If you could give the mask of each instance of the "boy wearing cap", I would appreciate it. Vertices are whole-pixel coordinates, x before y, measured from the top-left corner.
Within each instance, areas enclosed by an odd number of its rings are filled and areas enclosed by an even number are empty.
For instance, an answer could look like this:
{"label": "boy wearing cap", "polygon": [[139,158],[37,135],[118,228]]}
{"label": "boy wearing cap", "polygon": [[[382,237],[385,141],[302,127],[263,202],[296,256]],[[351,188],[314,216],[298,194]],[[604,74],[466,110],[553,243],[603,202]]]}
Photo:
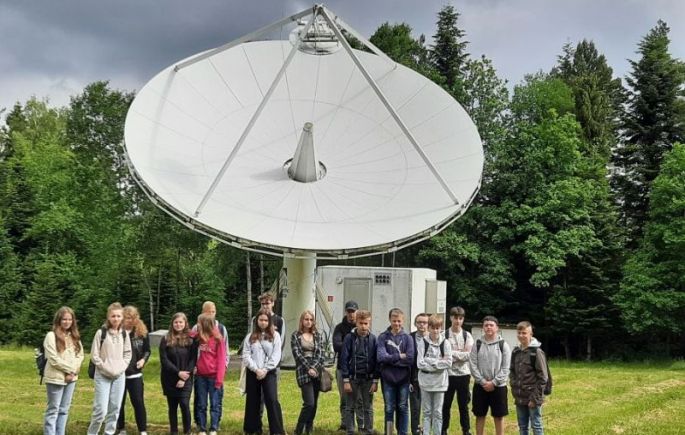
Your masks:
{"label": "boy wearing cap", "polygon": [[508,414],[507,390],[506,384],[509,375],[511,351],[509,346],[498,333],[498,320],[493,316],[486,316],[483,320],[483,336],[477,340],[470,353],[469,365],[471,373],[474,379],[472,406],[473,412],[476,417],[476,435],[484,435],[485,418],[489,408],[494,421],[496,435],[503,435],[503,417]]}
{"label": "boy wearing cap", "polygon": [[[356,313],[359,308],[357,302],[350,300],[345,303],[345,316],[341,322],[334,328],[333,337],[333,346],[335,354],[337,358],[336,373],[336,379],[340,400],[339,413],[340,411],[340,423],[339,430],[346,430],[345,418],[347,394],[344,393],[343,389],[341,353],[345,337],[349,334],[355,326],[356,317]],[[357,416],[357,422],[360,423],[360,416]]]}

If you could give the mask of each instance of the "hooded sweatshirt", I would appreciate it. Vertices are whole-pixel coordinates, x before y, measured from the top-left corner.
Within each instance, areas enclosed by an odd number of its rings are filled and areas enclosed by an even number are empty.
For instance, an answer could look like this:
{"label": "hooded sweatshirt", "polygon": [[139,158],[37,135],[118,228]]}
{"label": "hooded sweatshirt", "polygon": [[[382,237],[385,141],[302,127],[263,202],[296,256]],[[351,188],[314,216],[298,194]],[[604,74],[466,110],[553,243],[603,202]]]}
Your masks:
{"label": "hooded sweatshirt", "polygon": [[[401,329],[397,335],[393,334],[390,327],[378,337],[377,344],[377,361],[380,365],[381,377],[383,381],[393,385],[401,385],[410,381],[410,373],[415,350],[414,341],[411,336]],[[406,353],[406,358],[400,359],[400,353]]]}
{"label": "hooded sweatshirt", "polygon": [[[431,340],[430,335],[425,336],[422,340],[417,340],[417,361],[419,385],[422,391],[433,392],[443,392],[447,390],[448,386],[448,369],[451,365],[452,359],[452,349],[450,341],[445,339],[441,333],[436,341]],[[443,351],[440,350],[442,344]]]}
{"label": "hooded sweatshirt", "polygon": [[[517,345],[512,352],[510,377],[512,393],[516,404],[526,406],[532,401],[537,406],[541,406],[544,401],[544,388],[547,383],[548,377],[546,359],[545,353],[540,348],[540,343],[534,336],[526,350]],[[535,352],[535,366],[531,365],[531,354]]]}
{"label": "hooded sweatshirt", "polygon": [[191,331],[190,336],[197,339],[199,343],[198,352],[198,358],[196,366],[196,372],[198,376],[210,378],[214,378],[216,388],[221,388],[223,384],[226,367],[226,343],[216,325],[213,331],[214,335],[210,337],[206,343],[202,342],[197,331]]}
{"label": "hooded sweatshirt", "polygon": [[[469,363],[470,370],[475,382],[483,386],[487,381],[491,381],[498,387],[506,386],[509,375],[511,352],[509,345],[501,336],[490,342],[486,341],[485,336],[480,337],[481,345],[479,351],[477,342],[473,345],[470,356]],[[500,351],[500,342],[502,342],[502,351]]]}
{"label": "hooded sweatshirt", "polygon": [[116,379],[125,372],[131,360],[132,355],[130,338],[128,334],[124,334],[123,328],[116,330],[107,330],[105,339],[101,342],[102,327],[96,332],[91,349],[91,359],[95,365],[98,372],[105,377],[111,379]]}
{"label": "hooded sweatshirt", "polygon": [[345,336],[339,359],[341,367],[341,372],[344,382],[359,379],[371,379],[375,384],[379,376],[378,365],[376,361],[377,353],[377,340],[374,334],[370,333],[364,336],[357,335],[357,328],[353,328],[351,333]]}

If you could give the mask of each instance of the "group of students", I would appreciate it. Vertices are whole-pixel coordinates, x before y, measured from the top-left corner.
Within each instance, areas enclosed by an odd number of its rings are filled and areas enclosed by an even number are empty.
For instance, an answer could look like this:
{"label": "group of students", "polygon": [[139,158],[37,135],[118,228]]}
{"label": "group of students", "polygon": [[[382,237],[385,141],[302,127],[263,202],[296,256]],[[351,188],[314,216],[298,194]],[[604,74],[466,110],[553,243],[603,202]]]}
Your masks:
{"label": "group of students", "polygon": [[[341,429],[352,435],[356,429],[365,434],[375,434],[373,416],[373,396],[380,378],[384,404],[384,432],[389,435],[394,429],[400,434],[447,435],[450,424],[452,403],[456,395],[462,435],[471,435],[468,405],[472,401],[472,411],[476,418],[476,434],[483,435],[487,411],[492,415],[497,435],[503,435],[503,419],[508,413],[508,395],[507,382],[510,382],[516,408],[520,435],[528,435],[530,426],[534,435],[543,435],[542,408],[548,377],[546,359],[538,341],[532,335],[532,325],[526,321],[517,324],[518,346],[512,351],[499,333],[498,320],[491,315],[483,318],[483,336],[475,341],[470,333],[462,328],[466,312],[460,306],[450,309],[450,327],[443,332],[443,320],[439,316],[422,313],[415,316],[416,331],[409,334],[403,330],[404,314],[398,307],[389,311],[389,327],[377,337],[371,331],[371,312],[359,309],[355,301],[348,301],[345,306],[346,316],[334,331],[334,348],[338,356],[337,367],[340,398]],[[471,376],[474,380],[473,389],[469,389]]]}
{"label": "group of students", "polygon": [[[483,320],[483,337],[475,341],[462,327],[466,312],[458,306],[450,310],[451,325],[443,334],[443,320],[438,316],[421,313],[415,319],[416,331],[408,335],[403,328],[404,314],[398,307],[389,311],[389,327],[377,337],[371,331],[371,313],[349,300],[345,305],[346,316],[335,329],[333,338],[340,396],[341,428],[348,433],[374,433],[373,396],[380,380],[384,403],[384,432],[402,435],[410,433],[446,435],[450,422],[450,409],[456,394],[463,434],[470,434],[468,405],[471,400],[470,377],[474,378],[472,405],[478,435],[483,434],[486,413],[490,410],[498,435],[503,433],[502,418],[507,415],[507,381],[510,380],[517,411],[520,434],[528,434],[529,422],[535,435],[543,434],[541,413],[547,376],[545,357],[528,322],[521,322],[517,327],[520,345],[512,351],[498,333],[498,319],[487,315]],[[216,306],[210,301],[204,303],[196,324],[192,327],[184,313],[173,314],[168,332],[160,343],[161,385],[167,400],[170,433],[179,434],[177,412],[181,410],[182,434],[191,432],[190,398],[194,388],[194,417],[200,435],[217,434],[222,414],[223,382],[229,359],[227,330],[216,318]],[[108,307],[106,321],[94,336],[91,352],[95,388],[92,414],[87,434],[96,435],[104,424],[104,434],[125,434],[125,398],[128,391],[139,433],[146,435],[147,425],[142,371],[150,356],[150,344],[146,327],[135,307],[113,303]],[[282,412],[278,396],[279,367],[284,343],[285,325],[283,319],[273,312],[274,298],[266,292],[259,297],[261,306],[242,345],[241,357],[245,373],[245,410],[243,428],[245,434],[262,434],[262,412],[266,410],[270,434],[285,434]],[[61,307],[55,315],[52,330],[45,336],[44,347],[48,362],[44,375],[48,401],[44,422],[44,434],[64,434],[71,400],[84,356],[75,314],[71,308]],[[303,403],[295,429],[295,435],[312,434],[324,367],[324,339],[317,329],[314,313],[307,310],[302,313],[290,341]]]}
{"label": "group of students", "polygon": [[[170,329],[160,344],[161,376],[162,390],[167,398],[171,433],[178,433],[177,408],[181,409],[184,433],[190,433],[190,411],[189,400],[194,384],[195,390],[195,419],[201,433],[206,434],[208,396],[212,405],[210,433],[216,433],[221,415],[221,398],[223,394],[223,380],[227,364],[227,341],[225,328],[213,318],[216,311],[213,303],[206,302],[195,326],[191,327],[185,314],[177,313],[172,317]],[[125,404],[127,392],[133,408],[138,432],[143,435],[147,434],[147,415],[144,399],[143,369],[151,354],[147,328],[135,307],[113,303],[108,307],[105,323],[95,334],[92,345],[89,374],[94,380],[93,408],[87,434],[97,435],[104,424],[104,434],[125,434]],[[46,334],[43,345],[47,361],[44,373],[48,399],[44,420],[44,435],[65,435],[69,408],[84,356],[84,352],[74,312],[70,307],[62,307],[55,314],[52,330]]]}

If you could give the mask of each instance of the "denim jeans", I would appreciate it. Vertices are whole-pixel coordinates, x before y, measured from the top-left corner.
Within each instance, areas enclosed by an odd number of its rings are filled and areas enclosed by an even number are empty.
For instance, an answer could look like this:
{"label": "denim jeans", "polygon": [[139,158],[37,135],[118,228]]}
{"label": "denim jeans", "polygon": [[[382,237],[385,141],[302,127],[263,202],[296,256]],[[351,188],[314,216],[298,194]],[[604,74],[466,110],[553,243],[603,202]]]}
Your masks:
{"label": "denim jeans", "polygon": [[200,432],[207,432],[207,405],[209,397],[210,409],[210,422],[209,431],[218,431],[220,421],[222,414],[222,410],[223,388],[215,388],[215,377],[210,377],[196,376],[195,381],[195,403],[194,414],[195,420]]}
{"label": "denim jeans", "polygon": [[385,421],[386,432],[389,424],[391,425],[395,420],[395,427],[398,435],[407,435],[409,423],[409,407],[408,403],[409,391],[409,383],[394,385],[386,382],[382,382],[382,390],[384,399]]}
{"label": "denim jeans", "polygon": [[540,406],[533,408],[529,408],[528,406],[516,405],[517,417],[520,435],[529,435],[529,422],[534,435],[544,435],[542,417],[542,407]]}
{"label": "denim jeans", "polygon": [[432,431],[433,435],[442,435],[442,413],[444,396],[444,392],[430,392],[423,390],[421,392],[421,399],[423,415],[423,435],[430,435],[432,427]]}
{"label": "denim jeans", "polygon": [[373,404],[373,393],[370,392],[373,382],[371,379],[362,379],[358,380],[351,380],[352,393],[347,394],[346,402],[345,421],[345,425],[347,434],[355,434],[355,419],[356,417],[358,429],[360,433],[367,434],[373,433],[373,421],[374,417]]}
{"label": "denim jeans", "polygon": [[88,435],[97,435],[104,420],[105,426],[104,435],[110,435],[115,434],[119,412],[125,388],[125,377],[124,373],[115,379],[111,379],[104,376],[96,369],[94,378],[95,388],[93,402],[93,408],[91,420],[87,432]]}
{"label": "denim jeans", "polygon": [[45,412],[44,425],[44,435],[64,435],[67,422],[69,409],[76,383],[72,382],[64,385],[46,383],[47,393],[47,407]]}

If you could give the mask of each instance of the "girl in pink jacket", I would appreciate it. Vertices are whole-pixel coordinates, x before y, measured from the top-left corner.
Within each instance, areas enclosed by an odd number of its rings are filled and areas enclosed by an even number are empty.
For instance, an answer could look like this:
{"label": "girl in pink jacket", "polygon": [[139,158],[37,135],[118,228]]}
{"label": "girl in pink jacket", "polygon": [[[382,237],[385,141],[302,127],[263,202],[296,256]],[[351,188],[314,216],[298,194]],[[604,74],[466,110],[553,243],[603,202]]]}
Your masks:
{"label": "girl in pink jacket", "polygon": [[207,433],[207,406],[209,397],[210,411],[210,418],[209,431],[210,435],[214,435],[218,430],[222,413],[223,382],[226,369],[226,346],[225,341],[216,325],[212,316],[207,314],[201,314],[198,318],[197,329],[191,334],[196,337],[199,343],[198,359],[196,366],[194,416],[200,434]]}

